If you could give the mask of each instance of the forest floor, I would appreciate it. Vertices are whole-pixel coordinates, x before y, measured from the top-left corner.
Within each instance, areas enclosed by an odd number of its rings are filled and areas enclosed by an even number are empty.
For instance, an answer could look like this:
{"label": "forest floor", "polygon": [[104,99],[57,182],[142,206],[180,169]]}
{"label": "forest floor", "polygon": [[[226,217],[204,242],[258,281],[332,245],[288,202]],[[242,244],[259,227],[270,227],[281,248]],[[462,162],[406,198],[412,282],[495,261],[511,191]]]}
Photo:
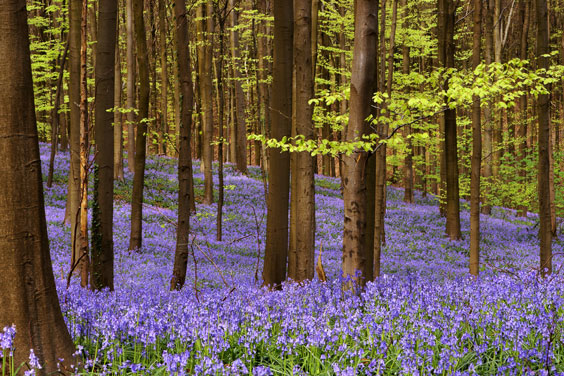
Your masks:
{"label": "forest floor", "polygon": [[[465,202],[461,216],[463,240],[454,243],[444,236],[445,221],[439,214],[436,199],[416,193],[416,204],[402,203],[403,190],[389,187],[386,222],[386,243],[382,256],[383,275],[359,296],[342,291],[340,278],[343,208],[338,179],[316,176],[316,259],[320,248],[328,282],[315,280],[302,286],[287,283],[282,291],[270,292],[260,288],[266,219],[264,189],[259,170],[251,167],[249,177],[236,173],[229,164],[225,169],[224,241],[215,241],[216,205],[197,205],[197,213],[191,217],[192,248],[186,284],[181,292],[169,292],[175,245],[175,227],[178,191],[175,158],[148,157],[143,216],[143,248],[138,252],[128,253],[132,173],[126,172],[125,183],[116,183],[114,212],[115,292],[91,292],[79,287],[76,276],[68,289],[65,282],[70,260],[70,227],[62,225],[67,191],[68,153],[59,153],[56,159],[54,186],[45,190],[46,209],[53,266],[62,308],[73,337],[87,360],[89,374],[204,375],[251,375],[502,374],[564,374],[564,346],[561,338],[564,327],[564,275],[561,271],[563,245],[557,239],[554,244],[554,274],[545,281],[538,278],[538,248],[536,214],[522,219],[512,210],[495,207],[491,216],[482,216],[482,266],[479,280],[468,277],[469,213]],[[203,177],[197,161],[193,162],[196,196],[203,194]],[[43,171],[47,171],[49,146],[41,145]]]}

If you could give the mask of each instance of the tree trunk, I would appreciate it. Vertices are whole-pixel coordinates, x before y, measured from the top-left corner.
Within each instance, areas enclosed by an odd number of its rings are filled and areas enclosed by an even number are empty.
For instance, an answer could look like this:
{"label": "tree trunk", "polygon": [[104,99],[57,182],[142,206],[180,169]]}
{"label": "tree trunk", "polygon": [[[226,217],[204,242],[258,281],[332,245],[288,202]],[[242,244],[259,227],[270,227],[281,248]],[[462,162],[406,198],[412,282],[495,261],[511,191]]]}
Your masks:
{"label": "tree trunk", "polygon": [[[346,142],[352,142],[368,132],[368,126],[366,119],[371,113],[371,105],[375,78],[377,55],[378,27],[378,1],[370,0],[356,0],[354,9],[355,29],[353,59],[350,93],[350,113],[348,127],[346,134]],[[366,195],[365,166],[369,154],[361,150],[356,150],[352,155],[343,157],[344,208],[345,208],[344,222],[342,263],[343,277],[352,279],[353,283],[363,285],[371,274],[373,266],[368,261],[372,259],[370,253],[374,250],[366,248]],[[356,272],[360,271],[361,275],[357,276]]]}
{"label": "tree trunk", "polygon": [[[264,285],[278,288],[286,278],[286,270],[288,250],[288,211],[290,168],[290,157],[288,152],[282,152],[278,149],[269,149],[270,157],[269,190],[268,188],[266,241],[263,271]],[[293,50],[293,0],[275,0],[273,5],[274,23],[272,106],[270,113],[272,121],[271,136],[277,140],[290,136],[291,132],[292,106],[292,72]]]}
{"label": "tree trunk", "polygon": [[[312,279],[314,275],[315,208],[314,185],[314,173],[313,158],[309,152],[298,152],[295,157],[296,161],[291,176],[295,188],[292,192],[291,206],[295,206],[295,217],[291,217],[291,221],[296,223],[296,226],[292,226],[290,231],[294,230],[295,234],[290,234],[291,239],[295,235],[295,244],[290,243],[290,248],[288,258],[288,277],[296,281],[302,281]],[[311,52],[311,0],[296,0],[294,7],[294,52],[293,57],[295,88],[295,97],[293,102],[295,106],[295,126],[296,135],[304,136],[307,141],[313,139],[313,108],[308,102],[314,97]]]}
{"label": "tree trunk", "polygon": [[[551,222],[550,199],[550,186],[549,182],[550,170],[549,156],[550,148],[550,94],[538,95],[537,104],[538,128],[538,148],[539,152],[538,171],[538,187],[539,215],[540,225],[539,229],[540,251],[540,268],[542,275],[547,275],[552,273],[552,241]],[[537,64],[537,69],[548,69],[550,63],[548,58],[542,55],[550,53],[549,44],[549,36],[547,24],[547,0],[536,0],[536,13],[537,31],[536,36],[537,44],[536,48]]]}
{"label": "tree trunk", "polygon": [[[0,327],[15,325],[17,331],[14,344],[14,363],[15,367],[29,360],[29,349],[33,349],[43,368],[35,371],[41,376],[57,373],[59,359],[64,358],[62,369],[69,372],[73,361],[74,346],[61,312],[54,279],[50,255],[44,204],[40,158],[33,92],[26,5],[24,0],[4,1],[0,10],[0,86],[8,95],[0,95],[0,161],[0,216],[0,245],[2,250],[0,257]],[[12,375],[16,370],[8,366],[7,374]]]}
{"label": "tree trunk", "polygon": [[91,288],[99,290],[106,288],[113,290],[113,268],[114,264],[113,243],[113,170],[114,148],[114,113],[107,111],[115,106],[114,99],[115,81],[117,4],[116,0],[99,0],[98,33],[97,51],[95,106],[95,139],[96,147],[95,162],[97,166],[97,173],[95,177],[97,187],[93,217],[99,220],[99,222],[93,221],[92,228],[92,261]]}
{"label": "tree trunk", "polygon": [[[451,240],[457,240],[461,238],[460,221],[459,194],[458,171],[457,140],[456,109],[448,109],[444,111],[444,125],[445,137],[444,160],[446,164],[446,211],[447,217],[446,232]],[[439,44],[443,46],[442,50],[442,54],[439,54],[439,61],[444,68],[454,68],[454,26],[456,9],[452,0],[439,0]],[[448,79],[445,83],[445,88],[448,88]]]}
{"label": "tree trunk", "polygon": [[[243,173],[247,173],[246,148],[246,131],[245,108],[245,97],[242,86],[242,77],[239,68],[241,64],[241,58],[239,48],[239,32],[235,29],[231,29],[231,51],[233,59],[233,74],[235,90],[235,107],[236,121],[232,123],[236,125],[235,132],[231,134],[235,136],[231,141],[235,146],[231,148],[234,153],[237,170]],[[238,13],[234,8],[231,12],[231,28],[235,27],[238,23]],[[235,3],[235,0],[230,0],[233,7]]]}
{"label": "tree trunk", "polygon": [[149,71],[148,56],[143,11],[143,0],[133,0],[134,23],[137,51],[137,57],[140,81],[139,88],[139,111],[137,121],[137,125],[135,162],[131,206],[131,229],[129,247],[129,251],[138,250],[142,247],[142,207],[145,169],[146,151],[147,117],[148,119],[150,93],[149,80]]}
{"label": "tree trunk", "polygon": [[135,122],[136,116],[134,110],[136,108],[135,104],[136,96],[135,84],[136,80],[136,70],[134,28],[133,0],[126,0],[126,25],[127,47],[126,57],[127,69],[127,96],[126,101],[128,132],[127,141],[128,145],[127,149],[128,157],[128,168],[130,172],[134,172],[135,164]]}
{"label": "tree trunk", "polygon": [[190,188],[192,181],[191,147],[190,143],[192,119],[193,97],[189,48],[188,21],[185,0],[176,0],[174,5],[177,39],[177,64],[179,74],[178,78],[182,91],[180,108],[181,112],[178,169],[179,193],[178,220],[175,257],[170,288],[180,290],[184,284],[186,276],[188,253],[189,233],[190,229],[189,224],[191,206],[191,192]]}
{"label": "tree trunk", "polygon": [[70,0],[69,5],[69,72],[70,129],[70,160],[69,189],[65,222],[70,223],[71,231],[71,267],[73,267],[80,258],[79,236],[80,222],[80,134],[80,72],[81,66],[80,61],[82,4],[82,0]]}
{"label": "tree trunk", "polygon": [[[414,203],[414,179],[413,164],[414,148],[411,135],[412,131],[410,126],[405,127],[405,132],[407,143],[406,155],[404,161],[404,197],[403,201],[407,203]],[[402,73],[407,76],[410,71],[410,49],[404,38],[402,49],[403,57]],[[408,19],[409,13],[407,6],[407,0],[402,0],[401,3],[404,13],[404,18]],[[404,22],[405,27],[409,26]]]}
{"label": "tree trunk", "polygon": [[[472,145],[470,201],[470,244],[469,267],[470,274],[477,276],[479,272],[480,236],[480,186],[481,164],[482,152],[481,129],[481,116],[480,99],[476,94],[473,98],[472,113]],[[481,19],[482,7],[481,0],[473,0],[474,11],[473,16],[473,45],[472,68],[476,69],[480,62],[481,38]]]}
{"label": "tree trunk", "polygon": [[[121,94],[122,88],[121,69],[121,65],[119,43],[116,43],[115,54],[115,65],[114,72],[115,70],[114,91],[114,106],[115,110],[114,115],[113,131],[114,139],[114,180],[122,182],[124,181],[123,150],[123,113],[117,108],[121,108]],[[119,37],[119,18],[118,20],[118,24],[116,28],[116,33],[118,39]]]}
{"label": "tree trunk", "polygon": [[[493,126],[492,105],[488,104],[484,110],[484,116],[485,130],[484,128],[483,150],[485,154],[484,159],[484,170],[483,175],[485,182],[492,185],[493,169]],[[493,12],[491,0],[486,0],[485,24],[485,64],[491,64],[493,60],[494,48],[494,38],[493,33],[494,25]],[[491,190],[486,187],[486,194],[483,200],[483,204],[481,210],[481,214],[491,215],[491,206],[489,205],[487,196]]]}
{"label": "tree trunk", "polygon": [[161,99],[160,103],[161,105],[161,123],[160,128],[162,136],[159,145],[159,152],[167,156],[167,151],[169,140],[168,111],[168,75],[166,39],[167,39],[166,16],[166,0],[158,0],[159,14],[159,25],[160,47],[161,73],[161,91],[160,95]]}
{"label": "tree trunk", "polygon": [[[522,184],[526,184],[525,180],[527,175],[527,169],[525,161],[527,150],[527,136],[528,114],[527,108],[528,106],[527,95],[522,95],[519,100],[520,108],[520,124],[518,130],[518,151],[517,155],[519,168],[519,174]],[[523,26],[521,29],[520,48],[520,59],[524,60],[527,59],[529,25],[530,23],[530,11],[531,3],[527,0],[521,0],[521,18]],[[519,212],[520,216],[525,217],[527,216],[527,206],[523,204],[519,208]]]}
{"label": "tree trunk", "polygon": [[212,57],[211,34],[213,31],[212,8],[208,5],[208,12],[205,11],[205,5],[200,5],[197,10],[197,18],[200,20],[197,23],[198,49],[198,61],[199,79],[203,118],[202,134],[203,132],[202,153],[202,163],[204,170],[204,195],[203,204],[208,205],[213,204],[213,182],[212,171],[213,149],[212,145],[213,131],[212,76],[211,72],[212,62]]}

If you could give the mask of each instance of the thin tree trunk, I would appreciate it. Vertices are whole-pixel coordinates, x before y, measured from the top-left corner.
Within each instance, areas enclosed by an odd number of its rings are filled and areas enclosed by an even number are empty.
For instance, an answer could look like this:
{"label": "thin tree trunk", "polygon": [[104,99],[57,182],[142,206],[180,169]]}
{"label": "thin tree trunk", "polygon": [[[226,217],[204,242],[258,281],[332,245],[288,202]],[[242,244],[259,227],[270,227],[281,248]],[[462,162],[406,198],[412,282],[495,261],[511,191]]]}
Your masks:
{"label": "thin tree trunk", "polygon": [[81,65],[80,74],[80,170],[80,248],[80,257],[79,261],[81,278],[81,286],[85,288],[88,284],[89,270],[90,267],[88,244],[88,166],[89,142],[88,109],[87,104],[88,99],[87,86],[87,14],[88,10],[87,1],[83,1],[82,11],[81,34],[81,57],[80,61]]}
{"label": "thin tree trunk", "polygon": [[137,51],[137,56],[140,82],[139,89],[139,110],[137,124],[135,163],[131,204],[131,227],[129,247],[129,251],[139,250],[142,245],[142,207],[145,169],[146,155],[146,145],[147,121],[149,110],[150,89],[149,84],[149,72],[148,55],[143,10],[143,0],[133,0],[134,23]]}
{"label": "thin tree trunk", "polygon": [[60,103],[62,95],[62,86],[64,69],[68,51],[69,47],[69,43],[67,43],[64,51],[60,60],[60,66],[57,83],[56,93],[55,97],[55,101],[52,112],[52,120],[51,124],[52,128],[51,145],[51,149],[48,172],[47,185],[48,189],[52,187],[52,183],[54,170],[54,161],[57,149],[59,130],[59,113]]}
{"label": "thin tree trunk", "polygon": [[[116,43],[115,50],[115,65],[114,72],[115,70],[114,93],[114,106],[115,110],[114,115],[113,129],[114,141],[114,165],[113,169],[114,173],[114,180],[119,181],[124,181],[123,149],[123,115],[119,108],[121,108],[121,95],[122,89],[121,66],[119,43]],[[116,29],[116,35],[119,40],[119,19]]]}
{"label": "thin tree trunk", "polygon": [[[263,272],[264,285],[278,288],[286,278],[286,270],[288,250],[288,205],[289,195],[290,161],[289,153],[282,152],[278,149],[269,149],[270,155],[270,166],[267,208],[266,242]],[[293,0],[275,0],[273,5],[274,23],[272,106],[270,113],[272,121],[271,136],[277,140],[290,136],[291,132],[292,106],[292,71],[293,51]]]}
{"label": "thin tree trunk", "polygon": [[191,151],[190,140],[191,134],[193,99],[189,48],[188,21],[185,0],[175,0],[175,18],[177,42],[177,63],[179,75],[178,79],[182,91],[180,108],[181,112],[178,169],[179,193],[178,220],[175,257],[170,288],[180,290],[185,283],[188,255],[189,233],[190,229],[189,224],[192,197],[191,196],[192,174]]}
{"label": "thin tree trunk", "polygon": [[[540,268],[542,275],[547,275],[552,273],[552,241],[551,222],[550,199],[550,159],[549,155],[550,151],[550,94],[538,95],[537,104],[538,128],[538,148],[539,152],[538,171],[538,187],[539,215],[540,225],[539,229],[540,251]],[[537,69],[548,69],[550,63],[548,58],[543,55],[550,53],[549,46],[549,36],[547,24],[547,0],[536,0],[536,21],[537,25],[536,42]]]}
{"label": "thin tree trunk", "polygon": [[[470,274],[477,276],[479,272],[480,258],[480,186],[481,164],[482,152],[481,129],[481,116],[480,99],[476,94],[473,98],[472,113],[472,147],[470,201],[470,244],[469,267]],[[482,7],[481,0],[473,0],[474,13],[473,14],[473,47],[472,68],[476,69],[480,62],[481,38],[481,19]]]}
{"label": "thin tree trunk", "polygon": [[[413,166],[414,148],[411,135],[412,131],[410,126],[407,126],[405,130],[407,145],[406,155],[404,161],[404,197],[403,201],[407,203],[414,203],[414,177]],[[410,71],[410,49],[404,38],[402,49],[403,58],[402,71],[403,75],[408,75]],[[403,9],[403,14],[406,19],[409,15],[407,0],[402,0],[401,5]],[[409,26],[404,22],[406,28]]]}
{"label": "thin tree trunk", "polygon": [[[483,177],[487,184],[492,184],[493,170],[493,154],[494,150],[493,145],[493,126],[492,105],[487,105],[484,110],[484,119],[485,127],[484,132],[483,147],[485,155],[484,158],[484,168]],[[486,0],[485,24],[485,64],[491,64],[493,60],[494,48],[493,40],[494,40],[493,32],[494,26],[493,12],[491,0]],[[491,215],[491,207],[488,203],[488,195],[491,190],[486,187],[486,192],[481,210],[481,214]]]}
{"label": "thin tree trunk", "polygon": [[167,156],[167,151],[169,140],[168,111],[168,72],[166,40],[167,35],[166,20],[166,5],[165,0],[159,0],[159,25],[160,49],[161,71],[161,91],[160,95],[161,99],[161,136],[161,141],[159,145],[160,149],[159,152]]}
{"label": "thin tree trunk", "polygon": [[[527,150],[527,133],[528,115],[527,108],[528,106],[527,95],[522,95],[519,100],[520,108],[520,124],[518,130],[518,152],[517,154],[519,170],[519,174],[522,184],[526,184],[525,180],[527,175],[527,167],[525,161]],[[530,12],[531,2],[527,0],[521,0],[521,14],[523,27],[521,28],[520,49],[520,58],[523,60],[527,59],[529,25],[530,23]],[[526,218],[528,207],[523,204],[519,206],[519,215]]]}
{"label": "thin tree trunk", "polygon": [[136,96],[135,84],[136,80],[135,42],[134,35],[134,27],[133,0],[126,0],[126,26],[127,48],[126,56],[127,68],[127,96],[126,101],[128,130],[127,141],[128,165],[129,172],[134,172],[135,164],[135,122],[136,116],[134,110],[136,108],[135,104]]}

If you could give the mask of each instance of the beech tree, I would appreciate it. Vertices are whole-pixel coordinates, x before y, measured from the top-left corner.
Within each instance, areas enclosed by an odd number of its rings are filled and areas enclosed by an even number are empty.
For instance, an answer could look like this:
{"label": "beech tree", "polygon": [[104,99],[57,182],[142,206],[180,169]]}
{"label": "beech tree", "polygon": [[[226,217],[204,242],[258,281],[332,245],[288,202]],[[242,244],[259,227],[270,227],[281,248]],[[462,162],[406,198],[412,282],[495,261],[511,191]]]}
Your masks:
{"label": "beech tree", "polygon": [[[0,184],[0,305],[0,327],[16,325],[14,364],[15,368],[29,359],[29,350],[33,349],[43,368],[36,372],[41,376],[56,373],[58,360],[63,358],[63,370],[69,370],[73,360],[74,346],[61,312],[55,285],[47,235],[41,168],[33,91],[26,6],[26,0],[9,0],[3,2],[0,11],[0,87],[4,94],[0,98]],[[15,374],[15,369],[7,369],[9,375]]]}
{"label": "beech tree", "polygon": [[[288,218],[290,173],[290,154],[277,148],[269,148],[269,183],[267,197],[267,226],[263,276],[264,284],[273,287],[278,287],[286,278],[286,271],[288,251]],[[271,138],[278,140],[291,135],[292,105],[292,76],[294,11],[293,10],[293,0],[274,0],[273,6],[274,20],[273,69],[273,77],[270,114],[271,122]]]}
{"label": "beech tree", "polygon": [[113,178],[114,140],[114,114],[110,111],[114,105],[114,95],[117,4],[117,2],[112,0],[99,0],[98,15],[96,82],[95,103],[95,141],[96,147],[95,162],[97,166],[95,178],[96,183],[95,198],[96,205],[93,214],[94,219],[92,229],[91,288],[100,289],[107,287],[113,290],[113,263],[114,259],[113,248]]}
{"label": "beech tree", "polygon": [[[355,33],[350,94],[350,111],[349,122],[345,141],[356,141],[368,132],[367,118],[371,113],[371,106],[375,79],[378,35],[378,1],[370,0],[356,0],[354,9],[355,25]],[[366,276],[370,274],[373,266],[370,262],[373,250],[366,247],[366,216],[365,205],[366,201],[365,166],[368,156],[366,151],[358,149],[351,154],[343,157],[343,166],[344,206],[345,210],[343,240],[342,268],[344,277],[352,278],[358,284],[364,284]],[[359,280],[356,275],[357,270],[362,273]]]}

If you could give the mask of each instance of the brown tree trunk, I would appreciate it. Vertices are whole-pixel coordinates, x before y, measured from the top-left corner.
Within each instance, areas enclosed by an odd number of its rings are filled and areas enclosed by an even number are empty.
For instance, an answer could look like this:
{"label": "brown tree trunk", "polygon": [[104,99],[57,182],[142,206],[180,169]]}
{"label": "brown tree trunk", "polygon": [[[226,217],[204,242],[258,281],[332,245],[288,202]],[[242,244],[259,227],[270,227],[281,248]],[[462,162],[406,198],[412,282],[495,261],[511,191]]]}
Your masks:
{"label": "brown tree trunk", "polygon": [[[480,99],[476,94],[473,98],[472,113],[472,142],[470,202],[470,244],[469,267],[470,274],[477,276],[479,272],[480,258],[480,187],[481,165],[482,150],[481,131],[481,116]],[[473,0],[474,13],[473,14],[473,45],[472,68],[476,69],[480,62],[481,38],[481,25],[482,7],[481,0]]]}
{"label": "brown tree trunk", "polygon": [[98,205],[93,208],[92,243],[92,261],[91,288],[99,290],[106,288],[113,290],[113,268],[114,264],[113,243],[113,170],[114,148],[114,113],[107,111],[115,106],[114,99],[115,81],[117,4],[116,0],[99,0],[97,56],[95,95],[95,139],[96,147],[95,162],[97,166],[95,179],[97,186],[95,201]]}
{"label": "brown tree trunk", "polygon": [[[269,149],[270,155],[269,159],[270,163],[269,184],[267,204],[267,223],[265,253],[263,271],[264,286],[279,287],[286,278],[286,270],[288,250],[288,211],[290,168],[290,157],[288,152],[282,152],[278,149]],[[272,121],[271,136],[277,140],[290,136],[291,132],[292,106],[292,72],[293,50],[293,0],[275,0],[273,5],[274,21],[274,36],[273,59],[272,106],[270,113]]]}
{"label": "brown tree trunk", "polygon": [[[522,181],[522,184],[526,184],[525,180],[527,175],[527,168],[525,162],[527,151],[527,136],[528,114],[527,108],[528,106],[527,95],[522,95],[519,100],[520,108],[520,123],[517,136],[519,141],[518,142],[517,155],[519,167],[519,175]],[[530,23],[530,16],[531,2],[528,0],[521,0],[521,18],[523,27],[521,28],[520,49],[520,59],[524,60],[527,59],[529,25]],[[525,217],[527,216],[527,206],[523,204],[519,208],[519,212],[520,216]]]}
{"label": "brown tree trunk", "polygon": [[80,61],[81,35],[82,0],[70,0],[69,5],[69,72],[70,130],[70,159],[69,190],[65,222],[70,223],[71,237],[71,267],[73,267],[80,258],[79,236],[80,224],[80,188],[81,184],[80,175],[80,73],[81,66]]}
{"label": "brown tree trunk", "polygon": [[191,133],[193,98],[189,48],[188,21],[185,0],[175,0],[175,18],[177,41],[177,64],[179,74],[178,78],[182,91],[180,108],[181,112],[178,169],[179,193],[178,220],[175,257],[170,289],[181,289],[185,282],[187,265],[189,236],[190,227],[189,226],[191,198],[192,171],[190,137]]}
{"label": "brown tree trunk", "polygon": [[[115,65],[114,72],[115,70],[114,91],[114,108],[116,109],[114,113],[113,133],[114,139],[114,164],[113,168],[114,174],[114,180],[119,181],[124,181],[123,150],[123,113],[117,108],[121,108],[122,86],[121,69],[121,65],[119,43],[116,43],[115,54]],[[119,18],[118,20],[118,24],[116,28],[116,34],[119,39]]]}
{"label": "brown tree trunk", "polygon": [[80,247],[78,263],[81,277],[81,286],[85,288],[88,284],[89,270],[90,268],[88,244],[88,180],[89,136],[88,114],[87,69],[87,22],[88,8],[87,1],[83,1],[82,10],[81,33],[80,76]]}
{"label": "brown tree trunk", "polygon": [[[406,155],[404,161],[404,197],[403,201],[407,203],[414,203],[414,177],[413,166],[414,148],[411,135],[412,131],[410,126],[406,126],[405,130],[407,145]],[[410,49],[405,40],[404,40],[402,48],[403,58],[402,72],[404,75],[408,75],[410,71]],[[401,3],[404,13],[404,18],[408,19],[409,13],[407,6],[407,0],[402,0]]]}
{"label": "brown tree trunk", "polygon": [[[353,62],[350,92],[350,114],[346,138],[347,142],[353,141],[367,133],[368,129],[366,118],[370,115],[376,68],[378,32],[378,1],[370,0],[356,0],[355,5],[355,28]],[[373,266],[368,261],[372,259],[371,254],[374,250],[366,248],[366,196],[365,165],[369,155],[361,150],[356,150],[352,155],[343,157],[344,209],[345,207],[344,224],[342,266],[344,278],[351,278],[355,283],[363,285],[371,274]],[[359,278],[356,274],[357,270],[362,274]]]}
{"label": "brown tree trunk", "polygon": [[[29,360],[29,350],[33,349],[43,368],[35,371],[41,376],[57,373],[59,359],[64,358],[62,369],[70,373],[74,350],[74,346],[61,312],[54,279],[50,255],[44,204],[40,158],[33,92],[26,5],[24,0],[4,1],[0,10],[0,86],[8,95],[0,96],[0,179],[0,248],[0,308],[0,327],[15,325],[17,331],[14,342],[14,363],[15,367]],[[7,374],[12,375],[16,370],[8,366]]]}
{"label": "brown tree trunk", "polygon": [[[268,139],[270,136],[270,85],[267,84],[270,68],[267,58],[273,54],[269,50],[269,45],[266,35],[270,35],[270,30],[262,21],[259,25],[259,37],[257,42],[258,74],[259,81],[258,88],[261,105],[261,133],[265,135]],[[268,15],[266,0],[260,0],[258,3],[258,10],[260,14]],[[263,152],[264,170],[269,172],[269,164],[268,160],[269,154],[263,145]]]}
{"label": "brown tree trunk", "polygon": [[[235,106],[236,121],[232,123],[236,126],[235,132],[231,135],[235,136],[231,141],[235,146],[231,149],[235,154],[235,159],[237,170],[243,173],[247,173],[246,148],[246,131],[245,108],[245,97],[242,86],[242,78],[239,67],[241,64],[241,58],[239,48],[239,33],[236,29],[232,29],[231,34],[231,51],[233,58],[233,74],[235,90],[235,98],[236,108]],[[234,8],[231,12],[231,27],[237,26],[238,21],[238,13]],[[231,3],[234,7],[235,0],[230,0]]]}
{"label": "brown tree trunk", "polygon": [[[312,279],[314,275],[315,210],[313,157],[307,152],[300,152],[295,155],[296,161],[291,175],[292,181],[292,196],[291,205],[296,207],[290,220],[297,225],[291,227],[290,238],[295,237],[295,244],[290,243],[288,258],[288,277],[296,281],[302,281]],[[295,106],[295,127],[296,135],[301,135],[307,140],[313,139],[313,107],[308,103],[313,97],[313,81],[311,51],[311,0],[296,0],[294,6],[294,63],[295,97],[293,102]],[[293,229],[296,234],[291,234]]]}
{"label": "brown tree trunk", "polygon": [[[552,241],[551,222],[550,199],[550,186],[549,182],[550,170],[549,156],[550,148],[550,94],[538,95],[537,105],[538,127],[538,148],[539,152],[538,171],[538,187],[539,215],[540,225],[539,229],[540,251],[540,268],[542,275],[547,275],[552,273]],[[537,69],[548,69],[550,63],[548,57],[542,56],[550,52],[549,45],[549,36],[547,24],[547,0],[536,0],[536,21],[537,25],[536,42]]]}
{"label": "brown tree trunk", "polygon": [[129,249],[131,251],[140,249],[142,245],[142,207],[145,169],[146,151],[147,117],[148,119],[150,93],[149,80],[149,70],[148,57],[143,10],[143,0],[133,0],[134,23],[137,51],[137,57],[140,83],[139,86],[139,111],[137,119],[137,125],[135,162],[133,183],[131,205],[131,227]]}
{"label": "brown tree trunk", "polygon": [[159,18],[160,55],[161,65],[161,91],[160,95],[161,99],[160,101],[161,107],[161,125],[160,127],[162,135],[159,145],[159,152],[167,156],[167,151],[169,140],[168,109],[168,72],[166,40],[167,36],[166,19],[166,0],[158,0]]}
{"label": "brown tree trunk", "polygon": [[212,171],[213,149],[212,145],[213,131],[212,76],[211,72],[212,60],[211,32],[213,34],[213,25],[211,3],[209,3],[206,11],[206,5],[200,5],[197,10],[197,18],[200,20],[197,23],[198,49],[198,62],[199,80],[202,109],[202,118],[203,122],[202,131],[203,135],[202,150],[202,163],[204,170],[204,204],[209,205],[213,202],[213,182]]}
{"label": "brown tree trunk", "polygon": [[[461,239],[459,197],[458,168],[456,110],[450,108],[444,111],[444,132],[445,137],[444,160],[446,164],[446,188],[447,192],[446,197],[446,232],[451,240]],[[439,0],[439,45],[443,45],[442,54],[439,54],[439,61],[444,68],[454,68],[454,26],[456,9],[453,0]],[[448,88],[448,79],[445,83],[445,88]]]}
{"label": "brown tree trunk", "polygon": [[[485,125],[484,129],[483,150],[485,154],[484,159],[484,167],[483,176],[486,183],[492,184],[493,170],[493,154],[494,150],[493,145],[493,121],[492,110],[493,106],[488,104],[484,110],[484,121]],[[485,64],[491,64],[493,60],[494,49],[493,36],[494,23],[493,14],[493,5],[490,0],[486,0],[485,25]],[[486,197],[483,198],[483,204],[481,208],[481,214],[491,215],[491,207],[488,202],[487,196],[491,190],[486,188]]]}
{"label": "brown tree trunk", "polygon": [[127,72],[127,95],[126,102],[128,131],[127,138],[128,170],[134,173],[135,163],[135,122],[136,116],[134,110],[136,107],[135,103],[136,99],[136,92],[135,88],[136,84],[136,69],[135,48],[134,27],[133,0],[126,0],[126,26],[127,48],[126,54]]}

